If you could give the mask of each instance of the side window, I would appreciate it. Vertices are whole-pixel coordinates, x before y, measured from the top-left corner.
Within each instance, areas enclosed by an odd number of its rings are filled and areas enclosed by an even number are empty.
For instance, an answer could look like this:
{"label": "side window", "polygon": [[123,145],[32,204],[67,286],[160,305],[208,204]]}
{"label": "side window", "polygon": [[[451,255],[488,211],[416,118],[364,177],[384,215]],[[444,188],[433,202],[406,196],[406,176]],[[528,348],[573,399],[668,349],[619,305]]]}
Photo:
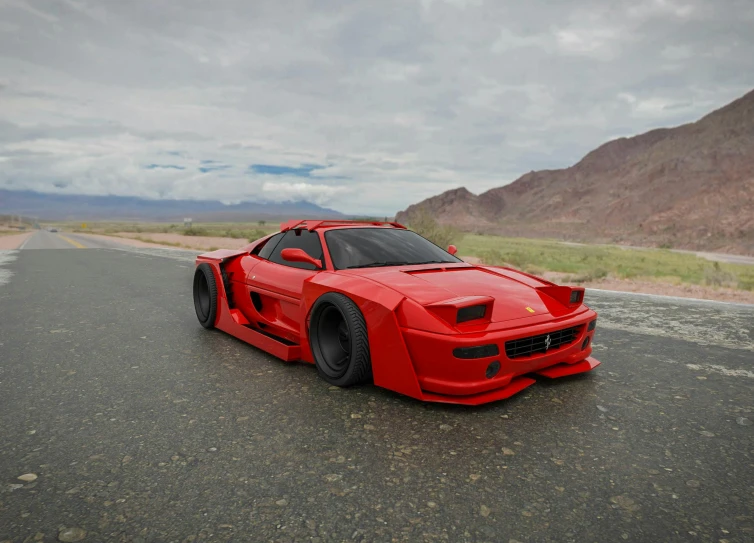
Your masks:
{"label": "side window", "polygon": [[308,254],[316,259],[323,259],[323,252],[318,233],[305,230],[289,230],[277,245],[270,256],[269,260],[273,262],[291,267],[310,270],[316,269],[313,265],[307,263],[289,262],[282,259],[281,254],[282,250],[288,248],[297,248],[302,249]]}
{"label": "side window", "polygon": [[264,244],[256,254],[261,258],[268,259],[278,243],[284,235],[284,233],[278,233],[267,240]]}

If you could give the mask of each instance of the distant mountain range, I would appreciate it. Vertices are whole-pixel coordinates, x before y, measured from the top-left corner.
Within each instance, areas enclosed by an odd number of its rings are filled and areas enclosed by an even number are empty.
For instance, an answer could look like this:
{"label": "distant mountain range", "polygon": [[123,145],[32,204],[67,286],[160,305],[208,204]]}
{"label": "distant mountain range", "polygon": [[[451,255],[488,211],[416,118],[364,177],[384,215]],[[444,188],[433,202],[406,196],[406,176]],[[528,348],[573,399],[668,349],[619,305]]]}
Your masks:
{"label": "distant mountain range", "polygon": [[638,136],[610,141],[588,154],[574,166],[558,170],[531,171],[510,184],[476,195],[463,188],[451,190],[418,203],[397,214],[396,221],[410,224],[413,215],[425,211],[442,223],[453,224],[465,230],[528,237],[548,237],[584,241],[598,241],[750,254],[754,254],[754,95],[754,91],[695,122],[670,129],[658,129]]}
{"label": "distant mountain range", "polygon": [[40,220],[125,220],[178,221],[188,217],[196,221],[246,221],[254,219],[315,218],[344,218],[342,213],[306,201],[272,202],[244,202],[228,205],[218,201],[204,200],[158,200],[121,196],[97,196],[52,194],[29,191],[13,191],[0,189],[0,214],[13,214],[36,218]]}

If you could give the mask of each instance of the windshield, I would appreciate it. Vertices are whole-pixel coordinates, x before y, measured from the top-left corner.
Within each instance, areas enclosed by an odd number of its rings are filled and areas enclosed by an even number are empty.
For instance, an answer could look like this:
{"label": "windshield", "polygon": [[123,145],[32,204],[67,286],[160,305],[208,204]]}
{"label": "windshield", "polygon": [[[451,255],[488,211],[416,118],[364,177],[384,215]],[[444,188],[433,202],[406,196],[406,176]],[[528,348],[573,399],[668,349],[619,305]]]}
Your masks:
{"label": "windshield", "polygon": [[326,232],[325,237],[335,269],[340,269],[438,263],[458,263],[462,261],[412,231],[399,229],[376,228],[334,229]]}

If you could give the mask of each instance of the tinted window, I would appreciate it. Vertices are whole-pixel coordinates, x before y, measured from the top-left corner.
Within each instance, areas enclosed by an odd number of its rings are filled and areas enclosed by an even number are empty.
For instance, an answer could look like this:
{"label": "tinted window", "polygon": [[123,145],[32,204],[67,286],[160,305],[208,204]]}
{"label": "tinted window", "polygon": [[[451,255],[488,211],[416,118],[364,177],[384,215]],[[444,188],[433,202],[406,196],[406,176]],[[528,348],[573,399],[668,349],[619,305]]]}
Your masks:
{"label": "tinted window", "polygon": [[335,269],[430,263],[456,263],[461,261],[414,232],[408,230],[380,228],[355,228],[351,229],[339,229],[326,232],[325,237]]}
{"label": "tinted window", "polygon": [[264,259],[268,259],[278,243],[284,235],[283,233],[278,233],[267,240],[261,248],[257,253],[259,257]]}
{"label": "tinted window", "polygon": [[291,230],[286,232],[273,251],[269,259],[270,261],[292,267],[310,270],[316,269],[312,264],[295,262],[289,262],[282,259],[281,254],[282,250],[288,248],[297,248],[302,249],[313,258],[322,260],[323,256],[323,252],[319,237],[316,232],[310,232],[306,230]]}

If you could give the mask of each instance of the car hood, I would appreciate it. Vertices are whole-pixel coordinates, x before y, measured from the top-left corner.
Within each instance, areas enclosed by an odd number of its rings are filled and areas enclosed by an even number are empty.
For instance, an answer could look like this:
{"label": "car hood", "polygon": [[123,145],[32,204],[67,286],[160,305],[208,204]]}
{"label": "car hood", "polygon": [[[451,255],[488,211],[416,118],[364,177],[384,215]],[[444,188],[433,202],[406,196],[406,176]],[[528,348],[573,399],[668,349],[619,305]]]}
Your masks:
{"label": "car hood", "polygon": [[513,270],[460,264],[442,267],[414,266],[348,270],[354,274],[380,283],[423,305],[431,304],[455,298],[469,296],[489,296],[495,299],[491,318],[491,322],[501,322],[524,318],[548,315],[559,317],[566,313],[573,312],[535,288],[551,284]]}

